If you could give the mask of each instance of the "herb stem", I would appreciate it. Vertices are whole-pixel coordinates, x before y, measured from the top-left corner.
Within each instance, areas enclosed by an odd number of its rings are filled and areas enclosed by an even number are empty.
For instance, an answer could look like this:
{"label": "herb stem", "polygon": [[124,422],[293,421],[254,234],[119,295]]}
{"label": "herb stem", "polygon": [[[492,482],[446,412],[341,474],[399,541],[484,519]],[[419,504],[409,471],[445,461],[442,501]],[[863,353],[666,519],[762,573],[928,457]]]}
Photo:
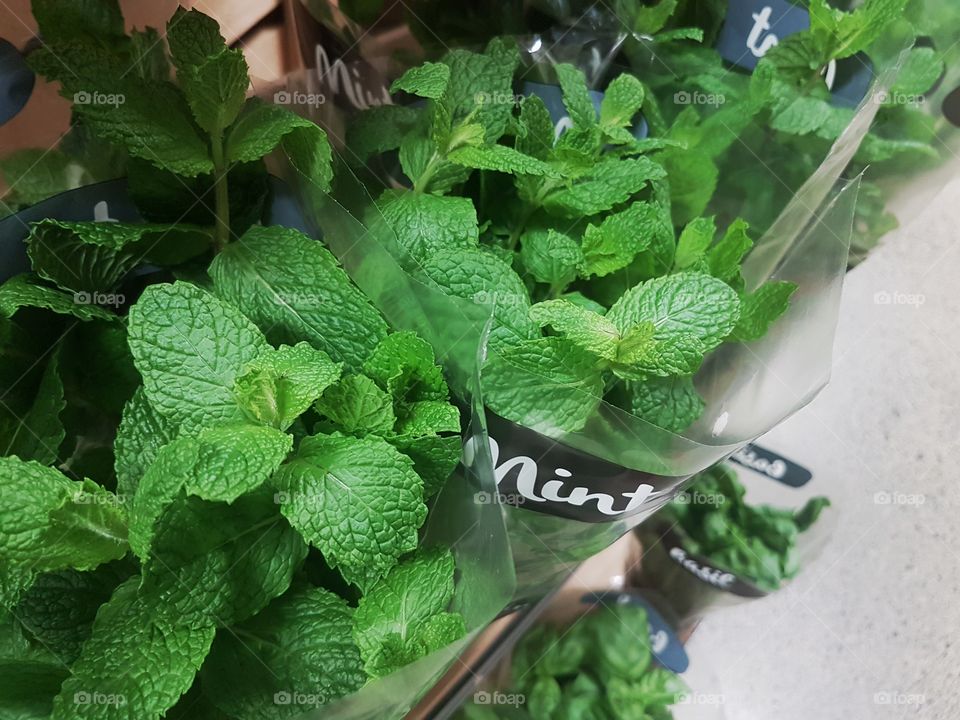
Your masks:
{"label": "herb stem", "polygon": [[214,168],[215,212],[214,245],[217,251],[224,249],[228,243],[230,234],[230,215],[228,185],[228,170],[224,157],[224,146],[222,132],[217,132],[212,135],[211,151]]}
{"label": "herb stem", "polygon": [[439,167],[440,163],[443,159],[439,153],[435,151],[428,162],[424,170],[414,183],[414,192],[419,193],[423,193],[426,189]]}

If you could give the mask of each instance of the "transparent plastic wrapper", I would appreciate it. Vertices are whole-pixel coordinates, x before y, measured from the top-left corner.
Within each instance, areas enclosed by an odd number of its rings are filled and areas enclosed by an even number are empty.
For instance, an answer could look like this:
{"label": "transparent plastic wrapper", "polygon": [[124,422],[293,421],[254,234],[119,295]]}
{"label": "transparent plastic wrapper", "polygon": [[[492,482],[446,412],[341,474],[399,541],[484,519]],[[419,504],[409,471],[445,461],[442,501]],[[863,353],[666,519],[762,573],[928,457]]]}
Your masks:
{"label": "transparent plastic wrapper", "polygon": [[[502,515],[496,503],[476,503],[477,493],[495,496],[496,489],[482,405],[474,394],[479,382],[476,352],[480,340],[459,335],[465,325],[449,324],[437,313],[423,313],[420,328],[429,339],[441,345],[446,337],[457,347],[464,415],[467,419],[463,442],[471,448],[469,464],[458,466],[432,504],[421,533],[421,546],[450,548],[455,558],[457,573],[453,606],[464,618],[468,634],[456,642],[430,654],[392,674],[370,682],[360,690],[303,716],[353,720],[403,717],[431,687],[457,657],[461,650],[504,609],[514,595],[515,578]],[[0,221],[0,283],[30,268],[24,242],[31,223],[46,218],[77,221],[112,220],[134,223],[143,221],[128,193],[126,179],[85,184],[22,209]],[[292,227],[316,236],[336,237],[337,219],[318,216],[316,226],[309,222],[299,204],[285,184],[273,176],[269,201],[261,219],[264,224]],[[169,279],[166,275],[157,276],[159,269],[144,265],[132,271],[118,288],[119,298],[136,296],[145,283]],[[379,283],[386,283],[390,275],[389,268],[370,266],[368,257],[365,267],[376,274]],[[84,297],[80,293],[76,302],[98,304],[97,297]],[[277,158],[275,164],[281,168],[285,160]],[[74,186],[76,172],[71,171]]]}
{"label": "transparent plastic wrapper", "polygon": [[[596,613],[615,612],[620,608],[641,609],[646,613],[647,637],[644,641],[633,635],[635,628],[624,625],[623,642],[629,644],[632,637],[636,643],[648,643],[652,667],[676,675],[682,694],[677,702],[667,707],[673,720],[724,720],[724,697],[718,679],[712,668],[686,653],[682,640],[668,620],[662,616],[645,592],[634,588],[585,590],[580,585],[563,588],[526,633],[506,637],[503,641],[507,647],[505,656],[492,670],[474,679],[474,692],[467,699],[461,711],[451,716],[459,720],[492,717],[487,711],[508,711],[507,706],[530,709],[539,700],[523,690],[530,669],[523,666],[533,659],[555,673],[560,662],[549,649],[549,645],[533,638],[554,627],[559,635],[559,643],[576,640],[593,621]],[[590,669],[596,669],[596,657],[604,651],[591,640],[587,650]],[[571,692],[563,697],[565,706],[581,701]],[[619,703],[615,690],[602,692],[603,697]],[[574,657],[576,650],[558,645],[562,654]],[[536,649],[532,651],[523,646],[532,642]],[[634,657],[627,649],[623,658]]]}
{"label": "transparent plastic wrapper", "polygon": [[[629,586],[641,588],[682,636],[691,632],[702,619],[717,610],[759,600],[782,589],[821,555],[837,523],[837,512],[825,503],[814,511],[810,525],[795,525],[805,513],[829,499],[808,469],[774,452],[750,443],[733,455],[725,470],[734,476],[745,499],[715,494],[695,483],[674,502],[706,506],[715,526],[722,522],[716,516],[742,515],[741,503],[750,508],[744,522],[753,523],[752,512],[771,524],[736,526],[722,535],[710,539],[712,549],[705,552],[684,526],[683,515],[665,511],[634,531],[638,542],[631,549],[633,556],[627,580]],[[726,515],[718,503],[736,503]],[[702,534],[711,521],[703,520],[695,531]],[[732,566],[729,557],[739,558]]]}
{"label": "transparent plastic wrapper", "polygon": [[[719,461],[808,403],[828,381],[836,316],[860,182],[840,179],[867,132],[880,104],[868,94],[815,171],[783,207],[746,260],[742,271],[749,290],[768,280],[787,280],[799,286],[788,310],[764,339],[744,345],[724,344],[709,357],[694,379],[707,409],[684,433],[670,432],[575,387],[565,390],[593,411],[580,428],[563,427],[535,404],[507,419],[487,408],[494,463],[518,577],[518,598],[532,599],[555,587],[576,564],[605,547],[668,503],[690,476]],[[293,180],[309,211],[328,217],[325,239],[357,282],[397,327],[410,327],[431,339],[446,368],[457,377],[461,357],[469,356],[469,345],[429,337],[426,318],[443,318],[440,326],[464,326],[463,337],[475,337],[478,328],[494,311],[488,298],[455,298],[432,285],[406,257],[378,212],[367,174],[360,180],[340,171],[340,182],[330,197]],[[322,124],[347,127],[351,109],[336,101],[320,105],[312,115]],[[286,92],[323,93],[325,87],[314,72],[288,79]],[[522,53],[522,67],[538,71],[538,79],[549,79],[551,63],[560,50],[546,57],[534,52]],[[575,41],[561,57],[582,63],[598,56]],[[548,388],[552,384],[534,372],[514,376],[515,384]],[[891,67],[877,81],[877,88],[886,87],[896,67]],[[342,212],[334,232],[329,229],[334,206]],[[386,181],[401,188],[405,179],[393,172]],[[753,162],[762,175],[770,171],[759,156]],[[398,275],[385,281],[380,276],[386,266]],[[489,372],[482,373],[481,395],[490,383]],[[341,147],[343,165],[356,160]],[[488,346],[487,370],[497,353]],[[537,48],[528,38],[520,40],[521,47]],[[383,177],[384,165],[372,170]],[[640,120],[633,131],[643,134]]]}

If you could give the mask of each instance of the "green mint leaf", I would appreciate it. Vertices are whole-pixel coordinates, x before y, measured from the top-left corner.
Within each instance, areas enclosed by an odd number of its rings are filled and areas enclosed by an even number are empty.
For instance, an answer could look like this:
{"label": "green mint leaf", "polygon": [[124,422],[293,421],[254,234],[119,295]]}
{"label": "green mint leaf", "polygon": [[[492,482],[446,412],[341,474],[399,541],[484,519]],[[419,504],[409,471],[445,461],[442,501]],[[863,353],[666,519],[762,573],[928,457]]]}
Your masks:
{"label": "green mint leaf", "polygon": [[441,250],[426,259],[421,267],[425,275],[447,294],[479,304],[492,306],[495,324],[492,334],[494,338],[506,337],[520,339],[533,338],[537,331],[527,315],[530,304],[529,295],[522,281],[511,266],[487,250],[480,248]]}
{"label": "green mint leaf", "polygon": [[684,432],[702,413],[706,405],[697,392],[690,377],[652,378],[642,382],[628,383],[630,410],[634,415],[655,425],[676,433]]}
{"label": "green mint leaf", "polygon": [[626,201],[646,186],[649,181],[663,178],[667,174],[660,165],[646,158],[630,158],[626,159],[604,159],[595,164],[588,173],[570,185],[548,193],[543,201],[543,206],[547,211],[562,217],[578,218],[608,211],[617,205]]}
{"label": "green mint leaf", "polygon": [[453,597],[455,564],[451,552],[444,550],[430,550],[421,552],[396,567],[384,578],[374,585],[361,599],[354,617],[354,636],[368,674],[378,678],[397,668],[391,661],[397,650],[402,649],[405,662],[411,662],[429,651],[425,645],[420,645],[425,624],[445,611]]}
{"label": "green mint leaf", "polygon": [[455,121],[473,112],[473,121],[484,127],[487,142],[493,143],[503,135],[507,128],[513,111],[513,103],[503,101],[513,97],[513,76],[519,63],[519,53],[513,40],[494,38],[488,45],[484,53],[480,54],[460,49],[451,50],[441,61],[450,67],[450,81],[445,95],[442,101],[448,110],[449,117]]}
{"label": "green mint leaf", "polygon": [[172,264],[178,264],[205,251],[209,247],[210,235],[201,229],[183,225],[174,226],[104,222],[73,222],[45,219],[33,225],[27,241],[27,247],[32,266],[39,275],[69,291],[84,293],[108,293],[128,272],[146,259],[156,259],[161,255]]}
{"label": "green mint leaf", "polygon": [[433,400],[411,402],[404,408],[404,412],[397,424],[397,434],[403,436],[420,437],[442,433],[458,433],[460,429],[460,412],[456,407],[445,401]]}
{"label": "green mint leaf", "polygon": [[578,346],[598,357],[613,361],[617,356],[617,348],[621,338],[617,327],[609,320],[603,316],[562,299],[540,302],[530,309],[530,317],[541,326],[550,326],[555,331]]}
{"label": "green mint leaf", "polygon": [[12,277],[0,286],[0,317],[11,318],[20,309],[26,307],[42,308],[58,314],[69,315],[83,321],[100,320],[112,321],[117,319],[116,315],[96,305],[84,302],[87,298],[81,296],[72,296],[42,284],[29,274],[22,274]]}
{"label": "green mint leaf", "polygon": [[653,239],[664,231],[660,210],[653,204],[642,202],[635,202],[624,211],[606,216],[599,225],[589,224],[585,230],[582,243],[582,248],[584,259],[580,269],[584,277],[595,276],[602,277],[628,266],[638,254],[649,248]]}
{"label": "green mint leaf", "polygon": [[670,196],[674,226],[685,225],[703,214],[717,187],[719,171],[716,165],[709,155],[694,148],[683,149],[671,148],[661,153],[659,157],[665,169],[665,176],[669,178]]}
{"label": "green mint leaf", "polygon": [[54,570],[70,567],[79,570],[91,570],[108,561],[122,558],[128,552],[126,513],[119,498],[90,480],[77,483],[73,493],[63,498],[58,506],[50,510],[47,525],[40,539],[42,555],[35,566],[39,569]]}
{"label": "green mint leaf", "polygon": [[740,275],[740,266],[744,257],[754,244],[748,235],[748,224],[740,218],[731,223],[723,237],[707,251],[706,256],[710,274],[719,279],[737,288],[742,287],[742,279]]}
{"label": "green mint leaf", "polygon": [[229,50],[220,34],[217,22],[196,10],[186,11],[180,8],[167,25],[167,38],[179,81],[198,125],[209,133],[218,134],[235,120],[243,104],[249,82],[247,65],[241,50]]}
{"label": "green mint leaf", "polygon": [[57,44],[70,41],[79,36],[117,41],[124,37],[124,20],[118,3],[113,0],[81,0],[68,6],[63,6],[55,0],[33,0],[30,8],[45,42]]}
{"label": "green mint leaf", "polygon": [[131,567],[121,561],[103,565],[92,571],[82,572],[71,569],[39,575],[14,610],[15,616],[33,639],[60,662],[68,666],[79,657],[83,644],[89,637],[98,608],[108,601],[114,589],[131,574]]}
{"label": "green mint leaf", "polygon": [[561,688],[556,679],[550,676],[540,676],[534,681],[528,702],[528,710],[532,720],[550,720],[555,717],[560,708],[563,701]]}
{"label": "green mint leaf", "polygon": [[503,347],[491,353],[483,372],[486,404],[500,415],[539,431],[543,430],[572,432],[583,428],[598,406],[603,393],[603,380],[595,356],[567,340],[555,337],[546,337]]}
{"label": "green mint leaf", "polygon": [[919,95],[929,91],[943,74],[944,70],[944,60],[933,47],[915,47],[910,50],[905,62],[899,72],[892,90],[895,93],[906,95]]}
{"label": "green mint leaf", "polygon": [[675,271],[690,270],[699,271],[703,269],[703,261],[716,233],[715,220],[711,217],[704,217],[693,220],[686,225],[678,240],[673,265]]}
{"label": "green mint leaf", "polygon": [[155,598],[164,611],[194,625],[212,624],[227,626],[240,622],[254,615],[268,605],[271,600],[285,593],[307,554],[307,548],[299,534],[288,525],[278,513],[275,499],[267,489],[238,498],[230,505],[181,495],[165,510],[158,520],[151,549],[151,561],[144,569],[142,592]]}
{"label": "green mint leaf", "polygon": [[440,367],[436,364],[433,348],[424,340],[411,331],[404,331],[390,334],[380,342],[363,366],[364,373],[375,381],[392,396],[398,405],[414,403],[418,401],[435,400],[446,401],[449,391]]}
{"label": "green mint leaf", "polygon": [[432,434],[422,436],[394,435],[387,439],[390,443],[413,461],[415,471],[424,480],[424,498],[429,499],[439,492],[459,464],[462,452],[462,443],[460,435],[441,436]]}
{"label": "green mint leaf", "polygon": [[270,604],[264,611],[236,628],[234,633],[223,633],[218,636],[200,674],[204,692],[221,709],[232,717],[259,718],[290,718],[302,715],[305,708],[299,703],[284,704],[284,699],[293,695],[316,696],[318,704],[324,704],[359,689],[366,679],[358,650],[352,638],[353,611],[341,598],[322,588],[301,587],[293,590]]}
{"label": "green mint leaf", "polygon": [[563,101],[569,116],[575,128],[585,129],[593,127],[597,122],[596,112],[588,91],[585,77],[582,71],[572,65],[564,63],[558,63],[554,68],[563,93]]}
{"label": "green mint leaf", "polygon": [[656,338],[657,328],[652,322],[644,322],[636,326],[624,335],[623,339],[617,349],[617,361],[612,368],[613,372],[624,379],[642,380],[650,376],[662,377],[691,375],[699,368],[705,353],[703,342],[696,336],[685,333],[678,333]]}
{"label": "green mint leaf", "polygon": [[255,226],[248,231],[239,242],[231,244],[214,259],[209,269],[217,294],[232,303],[266,332],[271,342],[293,344],[304,340],[350,369],[357,369],[386,333],[386,323],[369,301],[352,283],[333,255],[320,243],[295,230],[275,226],[265,227]]}
{"label": "green mint leaf", "polygon": [[328,190],[332,179],[332,152],[325,132],[311,121],[277,105],[267,104],[255,98],[246,101],[238,119],[232,126],[227,137],[226,148],[226,159],[231,162],[244,162],[257,160],[265,156],[282,144],[297,170],[323,190]]}
{"label": "green mint leaf", "polygon": [[[215,630],[212,625],[196,626],[180,621],[171,614],[159,612],[156,604],[137,595],[137,578],[133,578],[117,589],[110,601],[101,607],[93,626],[93,631],[55,701],[51,720],[112,720],[119,708],[130,717],[158,720],[190,686],[214,639]],[[87,697],[123,698],[123,704],[93,703]]]}
{"label": "green mint leaf", "polygon": [[556,177],[557,173],[550,165],[534,157],[526,155],[514,149],[504,145],[490,145],[488,146],[467,146],[458,148],[447,154],[447,158],[454,163],[473,169],[495,171],[515,175],[552,176]]}
{"label": "green mint leaf", "polygon": [[226,49],[226,44],[216,20],[197,10],[187,10],[181,7],[177,9],[167,26],[167,33],[166,37],[172,60],[178,69],[196,67],[200,66],[204,61]]}
{"label": "green mint leaf", "polygon": [[416,108],[399,105],[382,105],[370,108],[359,114],[352,120],[347,129],[347,146],[351,154],[360,162],[364,162],[372,156],[399,148],[403,139],[414,127],[421,112]]}
{"label": "green mint leaf", "polygon": [[789,300],[798,287],[793,282],[773,281],[764,284],[752,293],[741,296],[741,314],[736,326],[732,332],[730,339],[741,342],[749,342],[759,339],[765,335],[773,322],[786,312],[789,306]]}
{"label": "green mint leaf", "polygon": [[556,138],[555,127],[548,110],[542,99],[534,95],[525,98],[522,104],[518,124],[518,131],[515,145],[517,150],[526,155],[543,160],[547,160],[553,150]]}
{"label": "green mint leaf", "polygon": [[[315,435],[303,439],[295,455],[276,473],[275,482],[280,489],[281,509],[284,515],[309,543],[318,548],[332,567],[361,569],[375,576],[383,576],[400,556],[416,547],[419,528],[426,516],[426,507],[423,503],[423,480],[413,471],[413,462],[379,437],[371,436],[360,438],[332,435]],[[353,532],[343,533],[340,529],[346,520]]]}
{"label": "green mint leaf", "polygon": [[795,523],[799,532],[804,532],[809,529],[817,521],[823,510],[831,505],[829,499],[822,497],[813,497],[794,516]]}
{"label": "green mint leaf", "polygon": [[656,329],[655,338],[661,339],[682,334],[698,338],[703,344],[704,353],[720,344],[733,329],[739,317],[740,305],[736,293],[723,282],[707,275],[695,273],[680,273],[647,281],[627,291],[608,312],[607,316],[622,333],[628,332],[633,326],[646,321],[652,322]]}
{"label": "green mint leaf", "polygon": [[22,460],[35,460],[47,466],[58,461],[58,452],[66,434],[61,416],[66,406],[63,383],[60,372],[60,351],[55,349],[45,367],[35,394],[27,411],[21,415],[14,412],[10,405],[13,397],[5,397],[3,404],[3,410],[10,410],[13,416],[10,426],[0,425],[0,448],[2,455],[18,457]]}
{"label": "green mint leaf", "polygon": [[217,422],[240,420],[242,415],[234,394],[235,381],[249,363],[267,351],[268,345],[260,332],[239,310],[196,286],[183,282],[149,286],[130,310],[128,328],[129,344],[137,368],[143,377],[146,397],[157,411],[186,430],[193,430]]}
{"label": "green mint leaf", "polygon": [[[470,198],[446,197],[423,193],[387,191],[379,199],[378,208],[388,228],[395,234],[401,248],[417,263],[423,262],[428,256],[445,248],[476,246],[478,241],[478,227],[476,211]],[[376,228],[379,218],[374,216],[372,225]],[[385,244],[392,245],[389,235],[385,240]]]}
{"label": "green mint leaf", "polygon": [[207,500],[231,503],[241,496],[258,488],[268,480],[293,448],[293,437],[271,427],[247,424],[229,424],[206,428],[195,437],[183,436],[161,448],[137,487],[131,508],[130,545],[143,562],[147,562],[157,520],[182,490],[187,494]]}
{"label": "green mint leaf", "polygon": [[393,82],[390,89],[391,93],[403,91],[420,97],[437,100],[443,96],[449,83],[451,74],[449,65],[427,62],[422,65],[408,69],[400,78]]}
{"label": "green mint leaf", "polygon": [[902,15],[907,0],[869,0],[852,12],[848,13],[830,7],[825,0],[812,0],[810,4],[810,32],[813,36],[829,39],[830,59],[840,59],[851,56],[868,48],[883,32],[886,27]]}
{"label": "green mint leaf", "polygon": [[122,496],[133,498],[141,478],[153,462],[159,450],[177,437],[178,428],[174,423],[156,411],[150,404],[142,387],[139,387],[125,406],[114,444],[115,468],[118,493]]}
{"label": "green mint leaf", "polygon": [[616,128],[628,128],[643,105],[645,94],[644,86],[633,74],[623,73],[614,79],[608,86],[601,104],[600,113],[600,123],[605,129]]}
{"label": "green mint leaf", "polygon": [[237,401],[243,411],[251,420],[285,431],[329,387],[339,379],[343,364],[333,362],[327,354],[302,341],[293,347],[284,345],[259,357],[251,363],[237,380],[235,390]]}
{"label": "green mint leaf", "polygon": [[392,432],[396,421],[392,397],[378,386],[372,379],[364,375],[348,375],[335,384],[327,388],[320,399],[316,401],[316,410],[330,421],[335,428],[347,434],[363,436],[369,434],[384,436]]}
{"label": "green mint leaf", "polygon": [[539,229],[526,232],[521,236],[520,259],[527,274],[538,282],[549,285],[553,288],[564,288],[576,279],[577,269],[584,260],[584,256],[579,244],[568,236],[553,229],[544,230]]}

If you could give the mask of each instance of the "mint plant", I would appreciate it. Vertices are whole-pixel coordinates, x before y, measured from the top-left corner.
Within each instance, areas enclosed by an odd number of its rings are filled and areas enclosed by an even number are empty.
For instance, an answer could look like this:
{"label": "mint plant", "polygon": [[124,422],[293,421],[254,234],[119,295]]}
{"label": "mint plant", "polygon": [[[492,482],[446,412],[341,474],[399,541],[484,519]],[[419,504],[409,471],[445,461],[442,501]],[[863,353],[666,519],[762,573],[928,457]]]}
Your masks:
{"label": "mint plant", "polygon": [[[0,284],[0,371],[5,389],[0,404],[0,666],[0,715],[21,718],[287,718],[345,695],[463,636],[465,619],[453,609],[455,563],[450,548],[419,548],[428,506],[460,460],[460,416],[429,344],[410,332],[394,332],[321,243],[294,230],[265,224],[233,197],[255,197],[254,209],[267,202],[263,157],[281,145],[315,181],[328,188],[332,174],[330,149],[322,129],[284,109],[245,99],[249,79],[241,53],[227,48],[213,20],[196,11],[177,11],[166,32],[177,83],[163,77],[166,59],[151,45],[151,76],[135,73],[153,31],[126,36],[116,2],[101,0],[70,10],[39,0],[33,5],[45,44],[30,59],[70,96],[125,98],[113,105],[74,104],[78,124],[126,156],[131,189],[149,223],[37,221],[26,244],[33,270]],[[180,201],[186,192],[202,207],[195,213]]]}
{"label": "mint plant", "polygon": [[800,569],[796,549],[799,536],[810,529],[830,502],[826,497],[813,497],[798,511],[748,503],[745,498],[746,490],[731,467],[719,465],[699,475],[688,490],[663,511],[669,521],[676,524],[683,536],[683,548],[708,559],[711,563],[753,583],[762,590],[772,592],[780,588],[783,582],[796,576]]}
{"label": "mint plant", "polygon": [[392,88],[420,99],[416,104],[380,107],[360,115],[349,138],[353,156],[364,160],[395,148],[411,189],[383,191],[369,215],[367,223],[412,273],[451,296],[493,306],[493,324],[485,376],[485,398],[490,409],[514,421],[572,431],[583,429],[604,399],[670,431],[683,431],[700,416],[704,405],[691,380],[707,355],[723,343],[757,341],[787,308],[795,285],[776,281],[748,291],[739,268],[752,243],[746,222],[735,218],[719,233],[715,217],[697,217],[684,222],[677,237],[677,192],[686,180],[670,158],[682,139],[659,136],[638,141],[628,129],[637,113],[650,105],[650,90],[634,76],[625,73],[612,80],[596,113],[582,72],[564,63],[554,67],[572,126],[558,135],[544,102],[535,96],[516,100],[512,89],[520,55],[511,41],[494,39],[483,54],[454,49],[438,62],[411,69]]}
{"label": "mint plant", "polygon": [[[506,708],[509,717],[518,720],[604,720],[608,718],[654,718],[668,720],[673,717],[669,707],[681,701],[687,692],[687,686],[679,676],[657,664],[650,647],[647,614],[641,606],[617,605],[599,609],[580,618],[570,627],[561,630],[547,625],[539,625],[520,640],[511,657],[511,681],[509,688],[501,691],[508,696],[524,696],[525,703],[515,708]],[[497,720],[502,717],[503,709],[477,703],[466,705],[459,716],[465,720]]]}

